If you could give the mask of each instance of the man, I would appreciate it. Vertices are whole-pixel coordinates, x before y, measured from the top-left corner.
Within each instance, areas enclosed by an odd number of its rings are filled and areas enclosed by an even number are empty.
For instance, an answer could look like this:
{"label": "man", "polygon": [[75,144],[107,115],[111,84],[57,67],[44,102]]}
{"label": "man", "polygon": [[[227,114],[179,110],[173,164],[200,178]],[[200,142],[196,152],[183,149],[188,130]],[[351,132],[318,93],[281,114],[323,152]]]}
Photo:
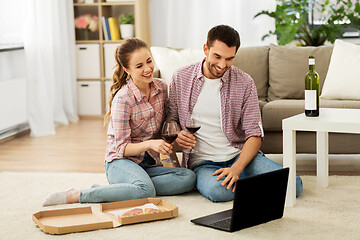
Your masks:
{"label": "man", "polygon": [[[229,26],[221,25],[213,27],[208,33],[207,40],[203,47],[206,56],[203,61],[178,69],[174,74],[170,85],[169,102],[169,111],[168,120],[174,120],[179,122],[183,130],[178,134],[177,143],[182,147],[186,149],[194,148],[196,152],[191,154],[183,153],[183,166],[194,170],[197,176],[197,189],[204,196],[214,202],[233,201],[236,181],[240,178],[259,174],[281,168],[282,166],[267,158],[259,151],[263,135],[260,110],[258,103],[258,97],[255,84],[252,78],[246,73],[232,65],[237,51],[240,46],[240,38],[238,32]],[[202,127],[193,135],[186,131],[185,123],[192,116]],[[302,180],[297,175],[297,197],[302,193]]]}

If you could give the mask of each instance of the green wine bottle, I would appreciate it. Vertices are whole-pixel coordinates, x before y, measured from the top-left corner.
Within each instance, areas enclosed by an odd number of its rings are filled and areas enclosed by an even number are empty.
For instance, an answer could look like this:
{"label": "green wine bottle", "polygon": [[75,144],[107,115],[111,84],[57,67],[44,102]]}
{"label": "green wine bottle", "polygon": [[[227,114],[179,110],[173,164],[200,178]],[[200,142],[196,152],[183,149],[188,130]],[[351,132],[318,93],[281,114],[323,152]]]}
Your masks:
{"label": "green wine bottle", "polygon": [[309,56],[309,70],[305,76],[305,115],[309,117],[315,117],[319,116],[319,76],[317,72],[315,70],[315,57],[313,56]]}

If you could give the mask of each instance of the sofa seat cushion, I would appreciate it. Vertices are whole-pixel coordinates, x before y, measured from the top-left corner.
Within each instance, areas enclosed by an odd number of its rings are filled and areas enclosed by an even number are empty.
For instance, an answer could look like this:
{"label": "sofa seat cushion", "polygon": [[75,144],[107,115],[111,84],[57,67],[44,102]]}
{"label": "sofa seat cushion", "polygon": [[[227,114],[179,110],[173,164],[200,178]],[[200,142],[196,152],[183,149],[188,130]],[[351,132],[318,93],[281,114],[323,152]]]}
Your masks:
{"label": "sofa seat cushion", "polygon": [[[339,108],[356,109],[360,109],[360,101],[352,100],[330,100],[320,99],[320,107],[323,108]],[[320,113],[321,115],[321,112]]]}
{"label": "sofa seat cushion", "polygon": [[[266,103],[262,108],[262,113],[263,127],[265,131],[282,131],[282,119],[290,117],[304,112],[304,100],[277,100],[270,102]],[[320,99],[320,108],[339,108],[356,109],[360,109],[360,101],[348,100],[328,100]],[[320,113],[321,116],[321,110]]]}
{"label": "sofa seat cushion", "polygon": [[268,72],[269,46],[259,46],[257,47],[243,47],[245,48],[240,47],[235,57],[233,64],[235,66],[247,73],[252,77],[255,83],[257,90],[259,100],[266,101],[267,97],[268,87],[268,82],[269,70]]}
{"label": "sofa seat cushion", "polygon": [[304,112],[304,100],[275,100],[277,101],[272,101],[267,103],[262,109],[262,113],[263,127],[265,131],[282,131],[282,119],[290,117]]}
{"label": "sofa seat cushion", "polygon": [[308,71],[308,58],[310,55],[314,55],[316,60],[315,69],[319,73],[320,93],[321,93],[322,86],[327,73],[333,46],[309,47],[298,47],[282,46],[270,45],[269,58],[269,80],[268,101],[283,99],[304,99],[305,80],[304,79],[305,75]]}
{"label": "sofa seat cushion", "polygon": [[[331,133],[329,133],[329,154],[359,154],[359,150],[360,134]],[[283,137],[282,132],[278,131],[265,131],[264,141],[262,142],[260,150],[267,154],[283,154]],[[305,153],[316,153],[316,132],[310,132],[296,131],[296,154]]]}
{"label": "sofa seat cushion", "polygon": [[258,100],[260,111],[262,111],[262,109],[267,103],[267,102],[262,100]]}

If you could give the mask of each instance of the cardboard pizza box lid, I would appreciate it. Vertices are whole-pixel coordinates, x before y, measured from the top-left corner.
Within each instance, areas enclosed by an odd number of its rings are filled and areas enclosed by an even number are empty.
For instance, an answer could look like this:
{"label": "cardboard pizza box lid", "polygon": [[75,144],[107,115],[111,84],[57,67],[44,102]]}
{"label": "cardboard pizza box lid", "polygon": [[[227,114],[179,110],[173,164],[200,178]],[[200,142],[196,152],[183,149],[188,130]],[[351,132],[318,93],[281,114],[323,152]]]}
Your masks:
{"label": "cardboard pizza box lid", "polygon": [[[100,204],[100,211],[93,211],[91,207],[82,207],[62,209],[40,211],[34,214],[33,215],[33,221],[43,232],[51,234],[62,234],[110,228],[118,227],[122,225],[138,223],[170,218],[178,216],[178,207],[160,198],[143,198],[145,199],[140,199],[108,203]],[[149,214],[145,214],[127,217],[117,216],[109,212],[143,205],[148,203],[154,203],[158,208],[163,210],[162,212]]]}

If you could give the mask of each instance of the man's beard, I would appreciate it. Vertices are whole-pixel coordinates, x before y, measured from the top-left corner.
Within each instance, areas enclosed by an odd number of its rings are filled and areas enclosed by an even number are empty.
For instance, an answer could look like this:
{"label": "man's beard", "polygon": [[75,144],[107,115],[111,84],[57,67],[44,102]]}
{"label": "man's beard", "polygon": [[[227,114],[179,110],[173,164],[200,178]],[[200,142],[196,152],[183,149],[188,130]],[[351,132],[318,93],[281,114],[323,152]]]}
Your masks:
{"label": "man's beard", "polygon": [[228,67],[226,67],[224,71],[221,73],[214,72],[216,71],[216,70],[212,68],[216,68],[215,65],[215,64],[210,65],[210,63],[206,62],[206,65],[209,71],[213,77],[217,78],[221,78],[225,73],[228,69]]}

